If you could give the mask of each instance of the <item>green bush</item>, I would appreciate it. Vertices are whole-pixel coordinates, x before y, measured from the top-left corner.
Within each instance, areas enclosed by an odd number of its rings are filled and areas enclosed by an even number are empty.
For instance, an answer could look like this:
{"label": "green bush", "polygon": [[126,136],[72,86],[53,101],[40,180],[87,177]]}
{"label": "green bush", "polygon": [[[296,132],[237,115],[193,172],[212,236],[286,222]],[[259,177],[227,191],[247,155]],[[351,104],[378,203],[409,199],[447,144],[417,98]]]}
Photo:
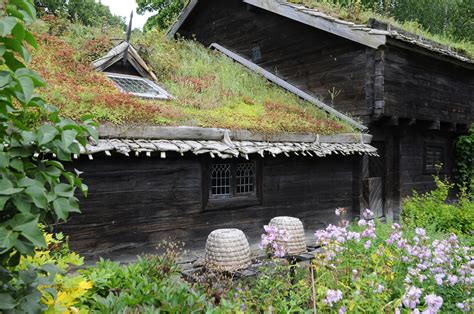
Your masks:
{"label": "green bush", "polygon": [[450,202],[448,199],[449,194],[455,186],[445,180],[441,180],[439,177],[435,177],[436,189],[430,192],[420,195],[415,191],[413,195],[404,200],[402,211],[402,219],[405,224],[412,227],[421,227],[435,231],[446,232],[451,232],[457,234],[470,234],[474,229],[474,202],[470,199],[465,187],[459,187],[458,201]]}

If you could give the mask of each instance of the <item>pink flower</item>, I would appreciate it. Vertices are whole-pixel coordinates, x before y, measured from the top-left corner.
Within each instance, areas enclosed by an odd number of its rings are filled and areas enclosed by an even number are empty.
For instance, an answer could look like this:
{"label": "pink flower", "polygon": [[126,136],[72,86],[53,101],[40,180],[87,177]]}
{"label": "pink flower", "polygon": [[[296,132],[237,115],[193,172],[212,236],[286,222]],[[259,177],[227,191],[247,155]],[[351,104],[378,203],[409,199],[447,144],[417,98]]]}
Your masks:
{"label": "pink flower", "polygon": [[437,284],[441,286],[443,283],[443,279],[445,276],[445,274],[436,274],[434,277]]}
{"label": "pink flower", "polygon": [[284,257],[287,252],[286,244],[290,237],[286,230],[279,230],[278,228],[266,225],[265,224],[264,229],[266,233],[261,236],[262,239],[260,243],[260,248],[271,252],[276,257]]}
{"label": "pink flower", "polygon": [[413,309],[415,309],[417,305],[419,302],[419,298],[421,297],[422,293],[421,289],[420,289],[413,286],[411,287],[410,287],[402,301],[403,305],[408,308]]}
{"label": "pink flower", "polygon": [[423,314],[435,314],[439,311],[442,306],[443,302],[443,298],[439,296],[433,295],[435,294],[426,295],[424,299],[427,306],[427,309],[423,311]]}
{"label": "pink flower", "polygon": [[342,299],[342,292],[339,290],[333,290],[329,289],[326,294],[326,297],[323,302],[327,304],[331,307],[336,303]]}
{"label": "pink flower", "polygon": [[365,209],[363,213],[362,214],[363,217],[368,220],[371,219],[375,218],[374,217],[374,213],[369,209]]}
{"label": "pink flower", "polygon": [[365,249],[369,249],[371,245],[371,241],[369,240],[365,242],[364,247]]}

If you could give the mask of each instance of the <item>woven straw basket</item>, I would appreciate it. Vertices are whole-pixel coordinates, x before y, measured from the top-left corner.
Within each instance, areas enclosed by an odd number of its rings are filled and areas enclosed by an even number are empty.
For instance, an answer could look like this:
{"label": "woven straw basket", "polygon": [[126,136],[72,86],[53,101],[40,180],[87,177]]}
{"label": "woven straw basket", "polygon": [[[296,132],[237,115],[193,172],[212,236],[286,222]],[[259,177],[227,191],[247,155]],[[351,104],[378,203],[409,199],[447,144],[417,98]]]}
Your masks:
{"label": "woven straw basket", "polygon": [[271,218],[269,226],[275,227],[279,229],[282,229],[287,231],[289,235],[289,239],[286,244],[287,251],[288,255],[294,255],[301,254],[307,252],[306,244],[305,239],[305,234],[303,225],[300,219],[294,217],[282,216]]}
{"label": "woven straw basket", "polygon": [[218,229],[211,232],[207,238],[205,256],[205,263],[208,268],[221,271],[227,271],[232,272],[249,266],[251,262],[250,257],[250,250],[248,241],[244,233],[238,229]]}

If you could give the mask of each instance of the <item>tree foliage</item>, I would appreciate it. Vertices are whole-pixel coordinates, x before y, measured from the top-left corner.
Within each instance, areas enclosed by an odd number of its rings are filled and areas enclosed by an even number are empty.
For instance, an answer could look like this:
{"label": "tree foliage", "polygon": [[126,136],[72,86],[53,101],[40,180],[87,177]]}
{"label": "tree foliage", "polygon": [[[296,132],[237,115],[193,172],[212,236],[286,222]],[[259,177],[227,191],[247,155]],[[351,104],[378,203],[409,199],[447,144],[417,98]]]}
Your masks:
{"label": "tree foliage", "polygon": [[471,196],[474,200],[474,124],[472,124],[469,133],[458,138],[456,144],[456,173],[457,179],[459,183],[465,186],[471,192]]}
{"label": "tree foliage", "polygon": [[[472,18],[474,13],[474,8],[472,0],[305,0],[304,2],[336,5],[347,8],[353,11],[357,11],[369,9],[384,16],[391,17],[400,22],[416,22],[424,29],[432,34],[442,35],[457,40],[474,41],[474,19]],[[296,0],[289,0],[290,2]]]}
{"label": "tree foliage", "polygon": [[[50,264],[21,270],[16,267],[24,256],[34,254],[35,248],[47,246],[38,224],[52,222],[58,219],[66,220],[71,212],[79,212],[78,201],[75,195],[76,188],[86,194],[87,188],[76,174],[66,171],[61,161],[71,160],[71,154],[80,154],[80,145],[86,145],[87,136],[92,135],[97,136],[93,123],[85,116],[83,126],[60,117],[56,108],[49,105],[35,93],[35,88],[46,85],[39,75],[26,67],[31,58],[28,48],[37,46],[35,39],[26,26],[36,18],[36,11],[32,0],[9,0],[6,5],[0,7],[0,97],[0,311],[9,311],[21,313],[40,312],[41,308],[39,286],[45,285],[47,280],[53,278],[56,270]],[[46,121],[42,124],[32,125],[32,116],[41,116]],[[54,296],[53,290],[47,292]]]}
{"label": "tree foliage", "polygon": [[137,0],[138,7],[137,12],[142,15],[145,12],[154,12],[155,14],[149,18],[144,26],[144,31],[150,30],[157,27],[161,29],[165,29],[169,27],[174,21],[181,11],[185,6],[189,0]]}
{"label": "tree foliage", "polygon": [[416,21],[425,29],[434,34],[442,34],[450,36],[457,39],[474,41],[474,20],[472,19],[474,12],[474,8],[472,0],[381,0],[361,0],[362,4],[367,7],[372,8],[376,12],[393,17],[400,21]]}
{"label": "tree foliage", "polygon": [[80,23],[87,26],[100,26],[105,24],[112,26],[119,26],[125,29],[126,25],[123,17],[116,16],[111,13],[109,7],[93,0],[70,0],[66,1],[62,0],[35,0],[35,5],[39,10],[39,15],[50,14],[61,17],[65,17],[71,21]]}

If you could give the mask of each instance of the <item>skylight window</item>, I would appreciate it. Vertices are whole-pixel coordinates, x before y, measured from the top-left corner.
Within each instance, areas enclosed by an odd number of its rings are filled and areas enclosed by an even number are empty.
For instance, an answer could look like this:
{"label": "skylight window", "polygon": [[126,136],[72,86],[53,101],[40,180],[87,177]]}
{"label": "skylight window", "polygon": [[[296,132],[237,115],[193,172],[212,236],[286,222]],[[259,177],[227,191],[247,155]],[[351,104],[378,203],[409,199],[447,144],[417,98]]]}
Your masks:
{"label": "skylight window", "polygon": [[156,99],[168,99],[172,96],[169,94],[162,88],[153,82],[147,79],[142,77],[122,74],[112,73],[107,72],[106,74],[116,85],[122,92],[132,94],[138,97]]}

